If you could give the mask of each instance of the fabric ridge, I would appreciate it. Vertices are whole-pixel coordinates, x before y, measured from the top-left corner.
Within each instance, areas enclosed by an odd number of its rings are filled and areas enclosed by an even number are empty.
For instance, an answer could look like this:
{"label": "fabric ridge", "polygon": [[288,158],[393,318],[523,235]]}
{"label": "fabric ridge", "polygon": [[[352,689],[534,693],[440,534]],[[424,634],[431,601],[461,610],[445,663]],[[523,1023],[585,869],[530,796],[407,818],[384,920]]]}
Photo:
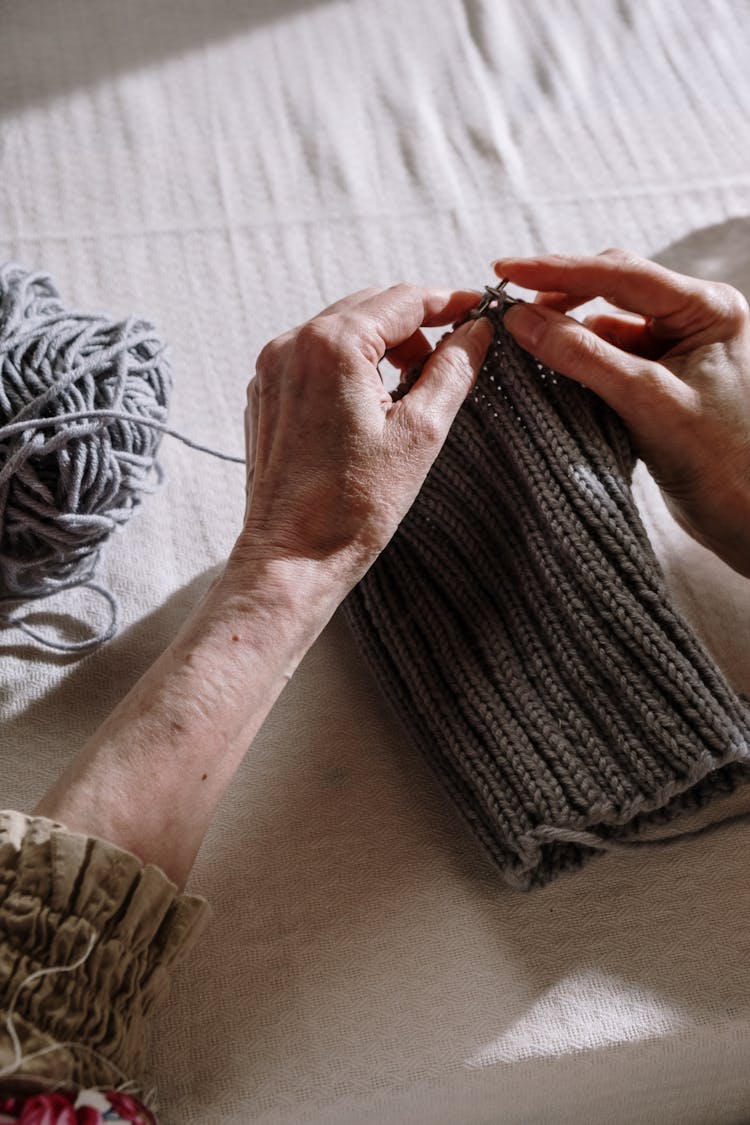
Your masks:
{"label": "fabric ridge", "polygon": [[580,864],[598,851],[680,834],[680,816],[747,782],[749,713],[698,638],[671,604],[664,579],[630,490],[636,458],[625,428],[614,413],[586,388],[538,364],[502,327],[503,300],[488,309],[496,333],[480,376],[418,498],[393,540],[346,602],[346,614],[384,692],[510,886],[528,889]]}

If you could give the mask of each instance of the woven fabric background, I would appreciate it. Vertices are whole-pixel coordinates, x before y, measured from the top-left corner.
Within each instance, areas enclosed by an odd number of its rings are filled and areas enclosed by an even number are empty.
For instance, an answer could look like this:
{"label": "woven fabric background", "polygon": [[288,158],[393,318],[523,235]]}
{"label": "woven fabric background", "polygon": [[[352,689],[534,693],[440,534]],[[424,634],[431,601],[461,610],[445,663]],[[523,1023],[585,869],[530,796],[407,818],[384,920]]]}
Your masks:
{"label": "woven fabric background", "polygon": [[[176,378],[172,422],[199,440],[240,451],[244,385],[263,342],[352,288],[407,279],[484,286],[494,256],[545,249],[591,251],[622,244],[688,271],[724,278],[750,291],[749,36],[743,0],[410,0],[127,0],[0,0],[0,258],[50,270],[70,302],[153,318],[171,342]],[[354,1125],[490,1125],[495,1122],[731,1124],[750,1120],[749,826],[741,822],[658,850],[606,857],[530,896],[505,890],[485,864],[438,785],[388,712],[340,619],[335,619],[289,686],[249,756],[199,858],[190,889],[210,896],[215,920],[157,1025],[153,1061],[165,1125]],[[167,482],[108,548],[100,575],[121,597],[123,632],[106,649],[76,664],[35,650],[17,632],[0,632],[0,687],[3,805],[27,807],[174,632],[228,550],[243,510],[242,471],[164,442]],[[750,588],[672,525],[650,480],[638,471],[641,508],[675,598],[737,688],[750,691]]]}

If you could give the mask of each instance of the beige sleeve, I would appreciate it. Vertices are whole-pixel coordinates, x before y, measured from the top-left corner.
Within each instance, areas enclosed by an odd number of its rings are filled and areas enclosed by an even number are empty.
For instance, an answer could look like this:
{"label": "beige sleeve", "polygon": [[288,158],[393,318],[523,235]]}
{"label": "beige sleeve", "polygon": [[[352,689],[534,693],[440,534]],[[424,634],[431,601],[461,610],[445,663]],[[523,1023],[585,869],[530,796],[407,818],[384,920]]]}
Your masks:
{"label": "beige sleeve", "polygon": [[[0,811],[0,1089],[39,1081],[72,1086],[116,1086],[125,1078],[138,1081],[147,1053],[147,1017],[168,988],[171,969],[195,944],[208,917],[205,900],[182,894],[156,866],[143,866],[135,856],[107,842],[68,831],[53,821],[12,811]],[[71,971],[59,971],[81,959],[83,963]],[[30,979],[31,975],[50,968],[56,970]]]}

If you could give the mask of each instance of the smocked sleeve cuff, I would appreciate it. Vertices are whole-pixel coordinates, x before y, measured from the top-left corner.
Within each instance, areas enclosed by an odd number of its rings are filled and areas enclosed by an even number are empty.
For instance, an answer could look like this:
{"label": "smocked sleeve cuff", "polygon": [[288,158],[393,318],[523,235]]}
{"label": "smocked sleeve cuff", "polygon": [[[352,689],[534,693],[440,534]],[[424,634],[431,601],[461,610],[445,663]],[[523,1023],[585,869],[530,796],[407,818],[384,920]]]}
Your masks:
{"label": "smocked sleeve cuff", "polygon": [[12,811],[0,811],[0,1006],[9,1019],[0,1022],[0,1075],[4,1086],[21,1079],[77,1086],[106,1086],[140,1078],[147,1051],[147,1019],[167,990],[172,967],[192,949],[207,921],[208,907],[203,899],[181,893],[159,868],[143,864],[137,857],[104,840],[71,832],[53,821]]}

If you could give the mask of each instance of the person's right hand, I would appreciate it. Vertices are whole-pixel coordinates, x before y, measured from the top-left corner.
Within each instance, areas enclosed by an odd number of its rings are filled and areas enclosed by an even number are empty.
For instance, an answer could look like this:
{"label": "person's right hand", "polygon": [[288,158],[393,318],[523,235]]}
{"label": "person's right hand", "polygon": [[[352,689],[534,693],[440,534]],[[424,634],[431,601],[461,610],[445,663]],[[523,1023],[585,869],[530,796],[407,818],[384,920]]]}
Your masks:
{"label": "person's right hand", "polygon": [[[461,404],[471,388],[492,337],[492,326],[484,319],[468,321],[432,349],[421,328],[449,324],[463,317],[479,301],[479,293],[399,284],[383,291],[367,290],[346,298],[268,344],[259,355],[256,379],[249,385],[246,421],[249,479],[245,525],[234,554],[242,559],[291,559],[324,562],[344,587],[357,581],[388,541],[415,498]],[[383,384],[376,366],[385,353],[402,372],[421,365],[421,373],[405,395],[395,402]]]}
{"label": "person's right hand", "polygon": [[[686,530],[742,574],[750,577],[750,318],[746,299],[731,286],[684,276],[622,250],[609,250],[596,257],[543,256],[529,259],[503,259],[494,264],[498,275],[522,286],[539,290],[536,303],[511,305],[503,321],[517,341],[543,363],[579,381],[601,396],[623,419],[639,452],[657,481],[674,516]],[[609,315],[590,317],[583,324],[562,314],[600,295],[617,307],[639,315],[635,318]]]}

